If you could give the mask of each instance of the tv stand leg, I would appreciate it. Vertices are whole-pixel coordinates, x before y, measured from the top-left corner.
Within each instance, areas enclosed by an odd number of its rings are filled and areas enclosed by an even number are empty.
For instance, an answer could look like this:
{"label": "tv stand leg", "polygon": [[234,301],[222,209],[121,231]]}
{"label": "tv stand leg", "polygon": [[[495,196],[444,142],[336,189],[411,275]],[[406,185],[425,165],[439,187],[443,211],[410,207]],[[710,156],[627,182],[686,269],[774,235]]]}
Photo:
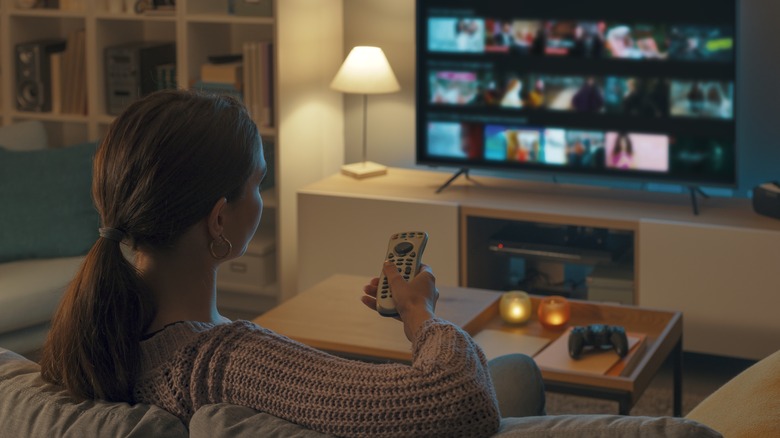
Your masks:
{"label": "tv stand leg", "polygon": [[442,191],[447,187],[458,177],[462,174],[464,175],[466,179],[470,180],[469,172],[469,168],[461,168],[441,186],[435,191],[436,195]]}
{"label": "tv stand leg", "polygon": [[702,191],[700,187],[696,186],[690,186],[689,188],[691,199],[693,211],[694,215],[698,215],[699,213],[698,201],[697,194],[703,197],[708,199],[709,195]]}

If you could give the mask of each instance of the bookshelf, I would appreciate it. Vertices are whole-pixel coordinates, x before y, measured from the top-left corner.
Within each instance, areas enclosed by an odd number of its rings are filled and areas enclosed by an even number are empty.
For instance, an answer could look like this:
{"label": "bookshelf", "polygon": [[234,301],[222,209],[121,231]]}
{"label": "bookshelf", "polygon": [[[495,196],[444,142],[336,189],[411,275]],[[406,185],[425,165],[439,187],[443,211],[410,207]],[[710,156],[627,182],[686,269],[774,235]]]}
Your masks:
{"label": "bookshelf", "polygon": [[[176,47],[176,82],[183,89],[198,80],[201,65],[212,55],[241,53],[244,42],[264,41],[273,43],[273,125],[259,125],[262,139],[274,147],[275,185],[264,194],[265,210],[258,235],[249,247],[248,256],[254,251],[270,257],[268,266],[274,267],[276,280],[271,284],[242,286],[221,282],[218,289],[240,294],[234,301],[253,316],[278,302],[295,294],[295,279],[297,236],[297,213],[295,194],[298,188],[337,171],[343,160],[343,129],[342,94],[328,89],[328,84],[343,59],[343,0],[261,0],[260,15],[233,15],[228,12],[229,0],[178,0],[173,13],[148,15],[125,10],[136,3],[132,0],[59,0],[59,5],[70,5],[75,9],[43,8],[25,8],[16,0],[0,0],[0,124],[7,125],[20,121],[34,119],[44,122],[52,148],[101,139],[114,117],[107,111],[104,51],[106,47],[133,42],[163,41],[174,42]],[[86,82],[86,110],[79,114],[21,111],[16,107],[16,73],[15,46],[20,43],[49,38],[64,38],[82,28],[85,34],[84,78]],[[272,253],[263,252],[270,247],[275,248]]]}

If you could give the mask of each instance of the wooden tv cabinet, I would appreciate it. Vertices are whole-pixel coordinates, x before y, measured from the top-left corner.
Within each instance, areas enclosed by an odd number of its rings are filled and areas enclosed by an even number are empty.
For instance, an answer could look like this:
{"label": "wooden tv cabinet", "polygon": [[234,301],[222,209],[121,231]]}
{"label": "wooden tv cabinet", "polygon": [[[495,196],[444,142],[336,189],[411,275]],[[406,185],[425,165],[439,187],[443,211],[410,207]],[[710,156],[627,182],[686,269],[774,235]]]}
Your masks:
{"label": "wooden tv cabinet", "polygon": [[716,198],[700,200],[700,215],[694,216],[688,195],[533,182],[479,176],[460,178],[438,195],[434,191],[450,177],[448,173],[409,169],[391,168],[387,175],[358,181],[338,173],[298,190],[298,290],[305,290],[335,273],[377,276],[389,234],[410,228],[429,231],[430,240],[423,260],[434,268],[439,285],[470,286],[467,268],[475,237],[469,235],[467,224],[473,217],[609,228],[628,231],[634,235],[634,303],[646,307],[683,311],[684,350],[759,360],[780,348],[780,318],[776,315],[780,304],[780,222],[754,213],[748,199]]}

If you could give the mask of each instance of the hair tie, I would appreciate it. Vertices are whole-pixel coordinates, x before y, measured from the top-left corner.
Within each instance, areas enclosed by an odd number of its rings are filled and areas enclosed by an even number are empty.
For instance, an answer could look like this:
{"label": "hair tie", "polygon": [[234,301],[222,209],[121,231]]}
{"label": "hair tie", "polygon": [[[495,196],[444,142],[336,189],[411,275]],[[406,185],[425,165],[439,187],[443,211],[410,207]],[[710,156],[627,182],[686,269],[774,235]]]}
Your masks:
{"label": "hair tie", "polygon": [[104,238],[121,243],[125,236],[124,232],[120,230],[108,227],[99,228],[99,235]]}

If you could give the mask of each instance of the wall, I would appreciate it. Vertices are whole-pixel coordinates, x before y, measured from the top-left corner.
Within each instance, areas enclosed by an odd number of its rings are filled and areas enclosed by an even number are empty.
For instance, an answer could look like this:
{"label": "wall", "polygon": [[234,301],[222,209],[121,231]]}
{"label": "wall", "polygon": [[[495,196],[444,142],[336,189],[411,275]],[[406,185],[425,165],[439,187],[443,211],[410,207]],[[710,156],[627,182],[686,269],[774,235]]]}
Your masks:
{"label": "wall", "polygon": [[[414,0],[344,0],[344,30],[345,54],[353,47],[359,45],[373,45],[381,47],[385,53],[401,86],[401,92],[381,95],[372,95],[368,97],[367,155],[369,160],[396,167],[414,167],[415,122],[414,118],[415,84],[415,51]],[[346,140],[345,163],[361,161],[362,135],[362,99],[357,95],[345,95],[345,136]]]}
{"label": "wall", "polygon": [[[778,108],[780,104],[780,56],[780,38],[776,33],[777,19],[780,15],[780,2],[773,0],[741,0],[739,11],[737,108],[739,160],[739,187],[736,191],[707,189],[709,194],[721,195],[747,196],[750,188],[761,182],[780,178],[780,120]],[[415,128],[414,115],[415,53],[414,0],[345,0],[345,53],[355,45],[377,45],[384,49],[403,90],[396,94],[370,96],[368,119],[368,156],[370,160],[397,167],[415,167]],[[346,136],[345,163],[359,161],[361,157],[362,108],[360,97],[347,95],[345,99],[345,124]],[[681,191],[679,186],[650,186],[652,190]]]}

